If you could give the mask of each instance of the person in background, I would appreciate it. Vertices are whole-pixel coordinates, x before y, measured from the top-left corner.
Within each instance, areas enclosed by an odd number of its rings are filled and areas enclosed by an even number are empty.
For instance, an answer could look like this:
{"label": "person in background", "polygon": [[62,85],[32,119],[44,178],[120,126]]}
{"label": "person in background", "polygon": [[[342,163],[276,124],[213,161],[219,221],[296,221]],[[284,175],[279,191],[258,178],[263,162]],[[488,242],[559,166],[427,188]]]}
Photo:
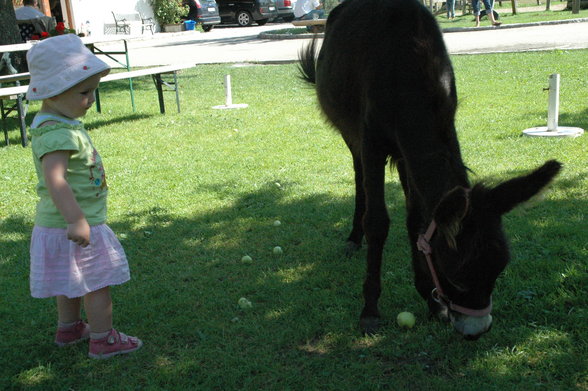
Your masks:
{"label": "person in background", "polygon": [[[502,22],[498,22],[494,17],[493,8],[493,0],[482,0],[486,11],[486,14],[491,22],[493,26],[500,26]],[[480,0],[472,0],[472,7],[475,18],[476,27],[480,27]]]}
{"label": "person in background", "polygon": [[325,13],[324,12],[323,6],[319,0],[297,0],[295,6],[294,11],[294,15],[296,20],[303,20],[320,19],[324,18]]}
{"label": "person in background", "polygon": [[37,0],[23,0],[23,6],[19,8],[15,9],[16,20],[28,20],[47,16],[38,9],[38,5]]}
{"label": "person in background", "polygon": [[449,20],[453,20],[455,17],[455,0],[446,0],[447,16],[447,17]]}
{"label": "person in background", "polygon": [[[41,100],[42,104],[31,125],[32,151],[38,183],[36,187],[39,197],[30,247],[30,294],[36,298],[56,297],[58,323],[54,342],[59,346],[65,346],[89,340],[89,358],[102,359],[135,351],[142,346],[142,340],[123,334],[112,327],[112,304],[110,287],[130,281],[129,265],[124,251],[116,236],[106,223],[108,185],[102,160],[82,122],[77,119],[83,117],[95,101],[95,93],[101,78],[109,73],[110,67],[92,53],[75,34],[66,34],[46,39],[33,46],[27,53],[30,75],[30,82],[26,96],[27,100]],[[83,321],[81,314],[82,302],[88,321]]]}

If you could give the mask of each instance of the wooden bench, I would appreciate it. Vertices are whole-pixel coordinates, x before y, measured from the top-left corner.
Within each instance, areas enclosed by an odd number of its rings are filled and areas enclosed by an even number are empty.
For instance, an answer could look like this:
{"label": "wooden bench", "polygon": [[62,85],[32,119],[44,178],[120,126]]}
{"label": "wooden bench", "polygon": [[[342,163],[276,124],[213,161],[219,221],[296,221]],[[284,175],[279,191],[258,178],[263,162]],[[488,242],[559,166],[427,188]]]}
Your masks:
{"label": "wooden bench", "polygon": [[324,32],[325,27],[327,19],[310,19],[308,20],[295,20],[291,22],[294,26],[303,27],[301,26],[307,27],[307,29],[313,33],[320,33]]}
{"label": "wooden bench", "polygon": [[[13,83],[16,85],[0,89],[4,95],[0,97],[0,113],[3,126],[6,144],[8,145],[9,141],[5,121],[9,114],[16,110],[20,123],[22,146],[26,146],[26,126],[24,119],[26,116],[28,106],[25,102],[23,105],[23,96],[19,91],[24,88],[26,93],[27,86],[21,86],[19,82],[30,79],[30,75],[27,71],[26,73],[20,73],[0,76],[0,85],[7,83]],[[14,103],[7,106],[4,105],[4,99],[11,99],[17,101]]]}
{"label": "wooden bench", "polygon": [[[24,86],[16,85],[18,86],[10,87],[0,88],[0,97],[2,116],[2,125],[4,133],[6,145],[9,145],[9,141],[7,127],[5,121],[6,117],[13,111],[16,110],[18,115],[21,138],[21,143],[24,148],[27,144],[27,140],[25,119],[26,113],[26,105],[23,105],[24,96],[29,86]],[[16,100],[15,104],[6,109],[4,106],[3,100]]]}
{"label": "wooden bench", "polygon": [[294,26],[324,26],[326,23],[327,19],[310,19],[308,20],[295,20],[291,22]]}
{"label": "wooden bench", "polygon": [[[160,112],[165,113],[164,91],[164,86],[175,92],[177,109],[179,114],[180,110],[179,91],[177,80],[177,71],[193,67],[193,64],[181,64],[156,67],[124,72],[112,73],[102,78],[101,83],[147,76],[152,76],[154,82],[157,90]],[[0,101],[7,100],[16,100],[13,110],[17,110],[18,114],[21,137],[21,143],[24,148],[27,144],[27,137],[25,120],[26,110],[23,101],[25,101],[25,95],[28,89],[28,85],[18,86],[0,88]],[[30,73],[23,73],[14,75],[0,77],[0,82],[25,80],[30,78]],[[2,119],[6,145],[10,144],[9,143],[7,127],[4,122],[5,116],[3,110]],[[101,112],[99,88],[96,92],[96,107],[98,112]],[[172,80],[164,80],[165,75],[171,76]]]}

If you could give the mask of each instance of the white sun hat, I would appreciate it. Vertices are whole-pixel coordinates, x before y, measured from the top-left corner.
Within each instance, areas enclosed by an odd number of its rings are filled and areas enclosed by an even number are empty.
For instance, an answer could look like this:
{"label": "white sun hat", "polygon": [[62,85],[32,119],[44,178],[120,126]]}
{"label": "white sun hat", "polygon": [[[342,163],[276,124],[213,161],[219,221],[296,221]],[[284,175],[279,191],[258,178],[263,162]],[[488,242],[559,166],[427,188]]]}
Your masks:
{"label": "white sun hat", "polygon": [[26,96],[27,100],[41,100],[56,96],[85,80],[97,74],[104,76],[110,71],[110,66],[98,58],[86,47],[78,36],[74,34],[66,34],[45,39],[34,45],[27,53],[27,60],[31,78]]}

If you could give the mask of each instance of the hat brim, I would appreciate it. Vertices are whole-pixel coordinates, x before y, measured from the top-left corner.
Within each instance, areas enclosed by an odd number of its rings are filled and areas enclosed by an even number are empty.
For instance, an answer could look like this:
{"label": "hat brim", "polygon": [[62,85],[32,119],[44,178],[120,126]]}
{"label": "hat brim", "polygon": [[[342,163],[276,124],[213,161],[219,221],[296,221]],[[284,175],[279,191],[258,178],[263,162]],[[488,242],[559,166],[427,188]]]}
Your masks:
{"label": "hat brim", "polygon": [[57,96],[87,79],[96,75],[105,76],[110,72],[110,66],[98,58],[94,58],[95,61],[91,61],[93,65],[89,69],[84,71],[78,70],[71,72],[71,69],[65,69],[58,74],[53,76],[55,78],[54,83],[43,81],[37,81],[32,76],[26,95],[26,100],[42,100]]}

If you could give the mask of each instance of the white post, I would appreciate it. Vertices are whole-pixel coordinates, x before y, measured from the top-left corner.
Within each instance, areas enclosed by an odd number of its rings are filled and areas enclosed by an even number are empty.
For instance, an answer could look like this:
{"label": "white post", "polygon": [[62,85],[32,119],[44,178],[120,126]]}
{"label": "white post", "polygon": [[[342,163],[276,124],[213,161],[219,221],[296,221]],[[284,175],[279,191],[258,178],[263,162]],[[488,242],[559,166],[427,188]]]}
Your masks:
{"label": "white post", "polygon": [[226,101],[225,105],[227,106],[231,106],[232,104],[232,100],[231,81],[231,76],[229,75],[225,75],[225,93]]}
{"label": "white post", "polygon": [[542,137],[576,137],[580,136],[584,133],[583,129],[576,127],[559,126],[558,122],[559,110],[559,98],[560,76],[559,74],[551,74],[549,77],[549,84],[548,111],[547,126],[529,128],[522,131],[525,136]]}
{"label": "white post", "polygon": [[548,108],[548,112],[547,131],[557,131],[558,127],[559,105],[559,98],[560,74],[551,74],[549,77],[549,89]]}
{"label": "white post", "polygon": [[226,109],[245,108],[249,106],[246,104],[233,104],[232,99],[231,76],[229,75],[225,75],[224,81],[225,89],[225,104],[223,105],[219,105],[211,107],[214,109]]}

